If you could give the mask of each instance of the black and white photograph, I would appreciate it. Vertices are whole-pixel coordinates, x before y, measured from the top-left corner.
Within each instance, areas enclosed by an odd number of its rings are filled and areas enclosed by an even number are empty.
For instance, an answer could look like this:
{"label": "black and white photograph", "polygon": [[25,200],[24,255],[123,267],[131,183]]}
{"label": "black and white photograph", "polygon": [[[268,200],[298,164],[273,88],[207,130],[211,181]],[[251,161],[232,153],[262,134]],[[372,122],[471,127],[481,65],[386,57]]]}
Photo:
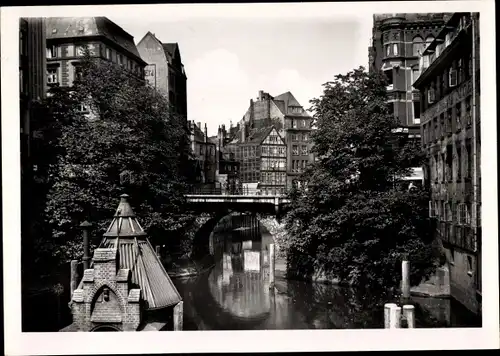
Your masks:
{"label": "black and white photograph", "polygon": [[[500,342],[496,144],[496,85],[494,1],[476,1],[99,5],[1,8],[2,82],[2,168],[5,338],[8,354],[280,351],[499,348]],[[115,345],[92,332],[117,331]]]}

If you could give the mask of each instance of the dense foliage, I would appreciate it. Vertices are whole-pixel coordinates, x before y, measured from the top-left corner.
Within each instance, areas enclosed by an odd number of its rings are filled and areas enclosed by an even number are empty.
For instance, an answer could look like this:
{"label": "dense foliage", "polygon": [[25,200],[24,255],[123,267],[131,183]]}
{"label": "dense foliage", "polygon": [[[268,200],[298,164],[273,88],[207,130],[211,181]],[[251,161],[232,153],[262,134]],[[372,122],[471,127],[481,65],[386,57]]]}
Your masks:
{"label": "dense foliage", "polygon": [[385,79],[378,74],[366,73],[362,67],[346,74],[336,76],[334,81],[324,84],[324,94],[319,98],[312,100],[316,129],[312,136],[316,161],[302,177],[303,185],[290,193],[291,209],[285,218],[289,236],[286,246],[289,252],[289,267],[292,273],[304,276],[320,271],[361,288],[379,289],[399,286],[401,275],[401,261],[405,255],[412,261],[411,281],[414,285],[434,270],[433,245],[427,215],[427,194],[421,189],[409,190],[400,186],[401,177],[409,174],[411,167],[420,166],[422,158],[418,145],[403,136],[394,134],[393,130],[399,124],[388,110]]}
{"label": "dense foliage", "polygon": [[193,217],[182,211],[185,176],[190,156],[185,118],[175,114],[165,98],[125,69],[104,61],[96,61],[87,56],[82,65],[82,77],[70,88],[53,87],[45,104],[44,124],[40,131],[44,141],[43,150],[51,159],[44,161],[40,157],[39,174],[44,175],[49,188],[44,217],[46,224],[51,230],[36,240],[37,255],[51,256],[61,262],[82,256],[80,223],[87,220],[94,224],[94,243],[98,242],[114,213],[121,194],[127,193],[142,226],[156,243],[172,246],[179,243],[184,230],[191,224]]}

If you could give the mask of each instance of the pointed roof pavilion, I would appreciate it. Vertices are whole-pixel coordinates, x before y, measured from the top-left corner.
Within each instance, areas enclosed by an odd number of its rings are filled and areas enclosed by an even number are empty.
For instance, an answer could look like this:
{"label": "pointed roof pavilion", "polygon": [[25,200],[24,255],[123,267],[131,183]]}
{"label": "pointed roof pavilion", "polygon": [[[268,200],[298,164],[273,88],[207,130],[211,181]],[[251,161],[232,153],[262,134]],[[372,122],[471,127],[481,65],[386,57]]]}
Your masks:
{"label": "pointed roof pavilion", "polygon": [[131,283],[141,289],[144,302],[144,310],[157,310],[175,305],[181,301],[182,299],[169,276],[155,252],[145,232],[139,223],[128,201],[128,195],[123,194],[113,219],[107,230],[99,247],[104,248],[111,248],[118,249],[119,269],[129,269],[131,272]]}

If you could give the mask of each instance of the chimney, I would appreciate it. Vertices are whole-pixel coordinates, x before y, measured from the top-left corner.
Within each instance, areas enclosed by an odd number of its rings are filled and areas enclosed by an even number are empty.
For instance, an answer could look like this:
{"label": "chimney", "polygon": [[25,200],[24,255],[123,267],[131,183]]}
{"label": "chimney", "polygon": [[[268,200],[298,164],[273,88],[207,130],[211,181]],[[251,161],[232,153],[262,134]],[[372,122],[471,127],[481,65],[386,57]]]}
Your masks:
{"label": "chimney", "polygon": [[258,99],[259,101],[263,99],[264,93],[264,91],[263,90],[259,90],[258,95]]}
{"label": "chimney", "polygon": [[254,119],[254,104],[253,99],[250,99],[250,119],[249,121],[250,125],[253,123]]}
{"label": "chimney", "polygon": [[246,126],[244,122],[244,120],[241,125],[241,142],[245,142],[246,130]]}
{"label": "chimney", "polygon": [[202,130],[202,127],[201,122],[198,122],[197,125],[200,130]]}
{"label": "chimney", "polygon": [[206,143],[208,140],[207,127],[206,122],[204,125],[204,130],[205,137],[204,139]]}
{"label": "chimney", "polygon": [[84,270],[86,270],[90,268],[90,251],[89,234],[89,230],[91,226],[90,222],[85,221],[79,226],[82,228],[83,232],[83,266]]}

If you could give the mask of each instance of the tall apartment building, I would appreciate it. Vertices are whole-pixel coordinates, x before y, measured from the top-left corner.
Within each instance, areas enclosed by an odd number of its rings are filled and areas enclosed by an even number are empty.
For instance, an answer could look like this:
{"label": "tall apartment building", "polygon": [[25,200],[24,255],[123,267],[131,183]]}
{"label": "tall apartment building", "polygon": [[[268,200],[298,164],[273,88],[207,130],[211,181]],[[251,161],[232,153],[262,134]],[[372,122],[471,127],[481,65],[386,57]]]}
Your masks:
{"label": "tall apartment building", "polygon": [[[105,17],[54,17],[46,19],[46,39],[47,85],[58,84],[63,87],[69,87],[81,76],[81,62],[86,47],[93,57],[112,62],[124,67],[133,75],[144,79],[144,69],[147,63],[141,58],[134,43],[133,37],[119,26]],[[82,107],[83,112],[88,110]]]}
{"label": "tall apartment building", "polygon": [[[274,127],[278,135],[283,141],[285,146],[286,168],[286,176],[284,184],[284,189],[290,188],[292,184],[304,170],[308,163],[311,163],[314,159],[311,153],[312,144],[310,138],[312,118],[304,109],[291,93],[287,92],[274,97],[264,91],[260,91],[256,100],[251,99],[249,107],[234,131],[235,141],[240,144],[251,141],[255,131],[265,128]],[[259,174],[253,173],[245,174],[242,167],[242,182],[257,182],[267,178],[265,174],[262,178]],[[273,157],[277,158],[281,157],[281,150],[280,153]],[[282,145],[278,138],[277,144]],[[281,182],[281,178],[278,178],[277,182]],[[282,177],[281,172],[277,176]]]}
{"label": "tall apartment building", "polygon": [[150,85],[156,88],[168,98],[169,102],[176,112],[187,118],[187,91],[186,86],[187,78],[182,61],[178,44],[176,43],[163,43],[149,31],[136,45],[142,59],[148,63],[145,74],[146,79]]}
{"label": "tall apartment building", "polygon": [[372,32],[372,45],[369,49],[369,71],[383,71],[388,80],[388,100],[390,109],[401,125],[399,132],[408,134],[410,138],[420,139],[420,98],[419,93],[413,86],[413,82],[420,76],[419,59],[424,50],[434,39],[444,25],[446,16],[441,13],[408,13],[404,14],[378,14],[373,16],[374,24]]}
{"label": "tall apartment building", "polygon": [[450,274],[450,294],[473,312],[481,313],[481,213],[480,112],[479,13],[454,13],[444,27],[424,51],[420,63],[420,76],[414,85],[421,92],[421,120],[422,144],[428,158],[428,163],[425,168],[427,185],[431,192],[429,210],[436,223],[436,238],[442,242],[447,258]]}
{"label": "tall apartment building", "polygon": [[235,153],[230,151],[226,146],[230,141],[229,136],[224,124],[219,126],[217,135],[209,138],[210,141],[216,144],[216,150],[217,154],[216,158],[217,162],[216,175],[216,181],[220,183],[225,193],[234,193],[240,182],[240,162],[236,160]]}

